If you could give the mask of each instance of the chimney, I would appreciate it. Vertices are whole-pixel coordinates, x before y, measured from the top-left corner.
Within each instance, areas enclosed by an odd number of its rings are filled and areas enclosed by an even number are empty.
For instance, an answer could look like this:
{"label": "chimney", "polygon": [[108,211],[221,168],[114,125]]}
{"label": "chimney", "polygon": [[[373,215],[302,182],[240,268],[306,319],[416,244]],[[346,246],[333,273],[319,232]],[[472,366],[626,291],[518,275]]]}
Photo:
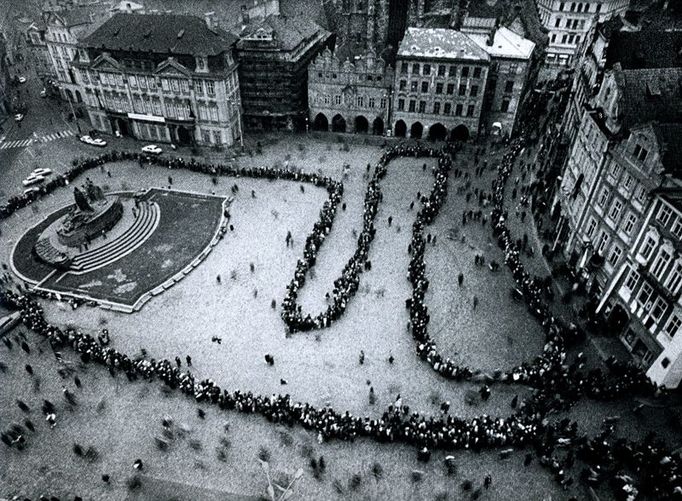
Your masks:
{"label": "chimney", "polygon": [[212,11],[210,12],[206,12],[204,15],[205,22],[207,26],[210,30],[214,28],[214,19],[215,13],[216,12]]}

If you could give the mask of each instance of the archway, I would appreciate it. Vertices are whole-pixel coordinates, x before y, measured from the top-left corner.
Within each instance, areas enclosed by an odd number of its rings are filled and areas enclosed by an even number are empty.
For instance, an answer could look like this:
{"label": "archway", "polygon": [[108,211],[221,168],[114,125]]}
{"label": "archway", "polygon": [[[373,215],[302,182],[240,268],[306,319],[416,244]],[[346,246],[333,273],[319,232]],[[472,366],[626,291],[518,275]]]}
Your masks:
{"label": "archway", "polygon": [[325,131],[325,132],[329,130],[329,126],[327,116],[322,113],[318,113],[314,120],[313,125],[313,130],[318,131]]}
{"label": "archway", "polygon": [[394,128],[394,135],[397,137],[406,137],[407,127],[406,123],[402,120],[398,120],[395,125]]}
{"label": "archway", "polygon": [[131,136],[129,125],[128,121],[125,120],[120,118],[116,118],[115,121],[115,125],[114,130],[118,130],[120,134],[124,137]]}
{"label": "archway", "polygon": [[367,118],[361,115],[355,117],[355,121],[354,125],[356,134],[357,133],[367,133],[369,129],[369,124]]}
{"label": "archway", "polygon": [[333,117],[332,122],[332,131],[335,132],[346,132],[346,122],[344,118],[339,114],[338,114]]}
{"label": "archway", "polygon": [[74,101],[74,97],[72,91],[69,89],[65,89],[65,94],[66,92],[67,99],[73,102]]}
{"label": "archway", "polygon": [[410,137],[416,139],[421,139],[422,137],[423,130],[423,126],[420,122],[416,122],[411,126],[410,131]]}
{"label": "archway", "polygon": [[435,141],[442,141],[446,139],[447,135],[447,130],[444,125],[440,123],[436,123],[429,128],[428,139]]}
{"label": "archway", "polygon": [[465,125],[461,124],[452,130],[450,135],[450,139],[454,141],[466,141],[470,138],[470,134],[468,129]]}
{"label": "archway", "polygon": [[384,122],[382,118],[378,117],[373,122],[373,134],[378,135],[383,135],[384,131]]}
{"label": "archway", "polygon": [[76,102],[78,103],[82,103],[83,101],[81,93],[77,90],[76,89],[75,94]]}
{"label": "archway", "polygon": [[617,336],[621,334],[630,321],[629,315],[623,306],[616,304],[611,311],[607,320],[607,333],[610,335]]}
{"label": "archway", "polygon": [[179,145],[190,145],[192,142],[192,134],[186,127],[182,125],[177,127],[177,137]]}

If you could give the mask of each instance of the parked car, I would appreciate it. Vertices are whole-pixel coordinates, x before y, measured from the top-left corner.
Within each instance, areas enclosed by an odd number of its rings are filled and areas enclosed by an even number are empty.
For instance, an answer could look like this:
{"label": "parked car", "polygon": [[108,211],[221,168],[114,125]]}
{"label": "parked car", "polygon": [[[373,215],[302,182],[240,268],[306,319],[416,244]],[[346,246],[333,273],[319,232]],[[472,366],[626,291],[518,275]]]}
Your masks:
{"label": "parked car", "polygon": [[31,175],[22,181],[23,186],[30,186],[41,183],[45,180],[45,176],[33,176]]}
{"label": "parked car", "polygon": [[103,147],[107,145],[106,141],[100,138],[93,138],[92,136],[88,135],[84,135],[79,138],[81,142],[83,142],[90,145],[101,147]]}
{"label": "parked car", "polygon": [[51,169],[47,168],[36,168],[31,174],[29,177],[46,176],[51,175],[53,171]]}
{"label": "parked car", "polygon": [[24,190],[23,194],[26,195],[27,195],[34,192],[38,192],[39,190],[39,188],[34,186],[32,187],[30,187]]}
{"label": "parked car", "polygon": [[150,154],[157,155],[161,154],[163,150],[158,146],[156,145],[147,145],[142,148],[142,152]]}
{"label": "parked car", "polygon": [[25,115],[21,113],[16,113],[18,114],[15,114],[14,118],[16,122],[21,122],[24,118]]}
{"label": "parked car", "polygon": [[25,81],[27,81],[25,77],[21,76],[18,77],[18,82],[22,84],[27,82]]}

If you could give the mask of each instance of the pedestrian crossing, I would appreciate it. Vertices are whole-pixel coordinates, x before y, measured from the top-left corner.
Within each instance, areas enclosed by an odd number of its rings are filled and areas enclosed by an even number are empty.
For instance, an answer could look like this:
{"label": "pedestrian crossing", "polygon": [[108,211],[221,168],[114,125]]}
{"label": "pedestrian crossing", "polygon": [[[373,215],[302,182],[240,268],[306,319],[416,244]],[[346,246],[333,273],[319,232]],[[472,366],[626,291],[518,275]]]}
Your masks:
{"label": "pedestrian crossing", "polygon": [[27,139],[6,141],[5,137],[0,138],[0,150],[15,148],[24,148],[36,143],[45,143],[64,138],[70,137],[75,135],[75,132],[69,129],[57,132],[41,136],[32,137]]}

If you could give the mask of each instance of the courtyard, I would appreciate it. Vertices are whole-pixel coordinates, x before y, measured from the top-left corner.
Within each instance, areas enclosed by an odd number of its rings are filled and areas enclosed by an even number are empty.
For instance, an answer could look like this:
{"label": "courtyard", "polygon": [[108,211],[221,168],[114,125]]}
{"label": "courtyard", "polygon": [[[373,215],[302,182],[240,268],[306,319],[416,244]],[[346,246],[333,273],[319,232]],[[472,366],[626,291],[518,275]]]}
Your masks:
{"label": "courtyard", "polygon": [[[428,195],[433,184],[434,159],[401,158],[391,162],[381,185],[383,196],[375,221],[376,235],[370,249],[371,268],[360,275],[360,288],[339,320],[326,329],[288,334],[279,308],[311,230],[328,195],[324,189],[293,181],[205,175],[184,170],[169,170],[122,160],[87,174],[107,192],[167,189],[230,200],[230,228],[192,272],[130,314],[85,305],[74,309],[64,302],[41,300],[49,323],[95,334],[108,328],[113,349],[133,356],[143,351],[149,359],[192,359],[191,371],[198,380],[210,378],[222,387],[267,395],[288,393],[292,400],[377,419],[396,399],[422,415],[439,417],[442,403],[450,402],[450,414],[462,418],[509,415],[514,396],[523,401],[532,391],[521,385],[494,385],[489,400],[479,398],[480,381],[457,382],[443,378],[415,354],[415,342],[406,326],[410,317],[404,301],[411,296],[408,247],[419,202],[417,194]],[[0,392],[1,423],[19,422],[25,417],[14,402],[21,398],[32,410],[31,420],[39,421],[24,450],[3,449],[3,494],[78,496],[93,499],[155,499],[151,486],[162,484],[187,497],[201,487],[203,498],[231,492],[236,500],[265,495],[268,483],[258,459],[268,459],[273,480],[286,487],[300,467],[304,472],[293,488],[295,499],[461,499],[461,483],[471,479],[476,490],[489,474],[493,484],[482,494],[488,499],[517,499],[522,491],[528,499],[586,498],[587,492],[578,483],[563,490],[536,461],[525,468],[522,448],[501,460],[498,451],[454,451],[455,473],[442,466],[446,453],[437,450],[429,463],[417,462],[415,448],[396,444],[379,444],[363,439],[353,442],[319,441],[315,433],[196,403],[155,383],[129,382],[121,375],[114,379],[102,368],[82,363],[70,349],[59,363],[43,339],[21,327],[32,349],[29,353],[0,346],[7,391]],[[509,293],[516,285],[505,265],[493,272],[486,263],[505,261],[488,225],[473,221],[462,226],[462,211],[479,209],[477,197],[465,195],[477,188],[489,191],[502,150],[487,154],[488,168],[474,176],[474,146],[466,145],[452,167],[471,174],[470,184],[462,177],[449,176],[447,198],[436,220],[427,229],[426,271],[431,283],[425,298],[431,313],[430,334],[442,352],[458,364],[490,374],[528,362],[541,353],[545,335],[536,318]],[[369,180],[383,149],[361,141],[339,142],[332,137],[292,137],[266,140],[261,153],[236,159],[238,167],[270,167],[300,170],[344,181],[343,202],[298,299],[305,313],[323,311],[334,282],[353,253],[362,224],[363,201]],[[151,287],[159,285],[154,273],[167,274],[165,259],[179,260],[173,271],[194,259],[212,237],[219,219],[185,206],[167,226],[156,228],[161,241],[148,244],[155,254],[133,253],[99,272],[104,278],[122,266]],[[14,246],[28,230],[72,201],[70,188],[61,188],[0,223],[3,263],[9,263]],[[605,404],[583,401],[569,413],[594,434],[605,416],[623,414],[622,428],[634,437],[656,427],[672,427],[666,413],[652,410],[646,426],[628,414],[628,401]],[[37,412],[44,398],[58,403],[57,426],[51,430]],[[158,446],[164,417],[170,416],[178,429],[165,447]],[[145,465],[138,490],[130,490],[133,460],[141,458]],[[59,283],[66,290],[84,286],[76,274]],[[62,396],[62,384],[76,395],[77,406],[67,405]],[[75,443],[98,452],[82,457],[72,452]],[[323,456],[326,467],[323,473],[310,467],[310,460]],[[485,266],[475,265],[475,255],[484,255]],[[73,387],[74,373],[82,380],[82,388]],[[274,365],[265,364],[264,355],[274,356]],[[109,484],[101,481],[102,474],[111,475]],[[206,412],[203,418],[197,415],[197,406]],[[294,245],[285,244],[289,231]],[[24,372],[30,362],[34,375]]]}

